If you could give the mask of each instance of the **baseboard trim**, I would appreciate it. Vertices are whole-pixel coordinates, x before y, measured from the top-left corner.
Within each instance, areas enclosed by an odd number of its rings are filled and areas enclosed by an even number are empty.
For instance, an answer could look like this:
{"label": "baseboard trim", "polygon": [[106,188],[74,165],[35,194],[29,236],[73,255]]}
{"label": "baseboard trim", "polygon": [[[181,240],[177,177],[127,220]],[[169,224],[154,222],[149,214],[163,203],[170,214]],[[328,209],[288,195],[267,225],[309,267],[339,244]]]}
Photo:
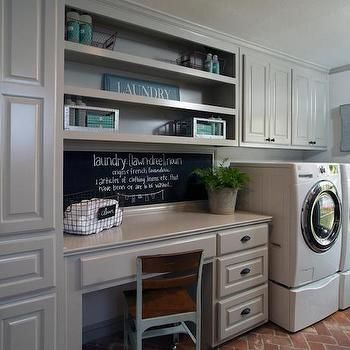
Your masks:
{"label": "baseboard trim", "polygon": [[107,320],[94,324],[86,326],[83,327],[82,340],[83,338],[83,344],[105,337],[110,336],[114,334],[123,329],[123,319],[122,317],[118,317],[113,319]]}

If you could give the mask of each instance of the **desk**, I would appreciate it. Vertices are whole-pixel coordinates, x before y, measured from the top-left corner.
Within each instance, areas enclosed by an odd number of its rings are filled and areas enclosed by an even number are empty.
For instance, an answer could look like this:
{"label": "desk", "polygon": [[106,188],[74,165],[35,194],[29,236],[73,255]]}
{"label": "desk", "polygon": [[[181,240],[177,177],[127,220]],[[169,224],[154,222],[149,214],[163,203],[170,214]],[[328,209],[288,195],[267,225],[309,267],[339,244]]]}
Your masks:
{"label": "desk", "polygon": [[[121,226],[91,236],[81,236],[65,235],[64,240],[65,269],[66,279],[66,302],[67,318],[66,322],[67,350],[80,350],[82,346],[82,298],[83,294],[128,283],[135,280],[136,265],[135,258],[139,255],[186,251],[194,249],[204,249],[205,263],[210,263],[214,283],[203,296],[204,304],[213,305],[210,311],[211,319],[209,323],[210,346],[216,345],[231,333],[217,331],[218,316],[217,311],[221,287],[217,287],[217,265],[224,265],[223,269],[231,265],[224,262],[228,259],[216,258],[222,255],[239,250],[237,238],[248,232],[253,232],[251,241],[244,243],[249,248],[267,245],[267,225],[271,217],[242,212],[238,212],[232,215],[215,215],[199,211],[171,211],[155,212],[126,216]],[[263,277],[263,282],[267,282],[267,261],[264,261],[264,272],[260,271],[262,266],[256,267],[259,271],[251,278],[258,283],[257,279]],[[259,322],[266,322],[268,313],[264,311],[264,315],[260,312]],[[264,295],[264,310],[267,309],[266,295]]]}

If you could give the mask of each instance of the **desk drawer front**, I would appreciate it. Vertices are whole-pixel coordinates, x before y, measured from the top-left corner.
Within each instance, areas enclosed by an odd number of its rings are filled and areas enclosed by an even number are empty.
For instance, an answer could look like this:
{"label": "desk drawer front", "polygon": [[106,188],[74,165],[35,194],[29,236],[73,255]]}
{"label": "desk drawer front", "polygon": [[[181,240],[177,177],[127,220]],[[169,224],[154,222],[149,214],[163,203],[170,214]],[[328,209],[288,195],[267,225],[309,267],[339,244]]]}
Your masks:
{"label": "desk drawer front", "polygon": [[55,274],[54,267],[54,242],[53,237],[39,237],[41,238],[21,239],[0,242],[0,298],[18,295],[20,294],[54,286],[55,284],[54,278]]}
{"label": "desk drawer front", "polygon": [[229,337],[231,337],[251,328],[267,320],[268,318],[268,289],[267,284],[264,285],[219,302],[218,305],[218,333],[219,341]]}
{"label": "desk drawer front", "polygon": [[263,224],[259,225],[255,225],[246,227],[223,231],[218,234],[218,255],[222,255],[238,251],[255,247],[266,244],[268,241],[268,224]]}
{"label": "desk drawer front", "polygon": [[268,262],[267,247],[256,248],[247,251],[243,251],[226,257],[218,258],[218,292],[220,298],[246,289],[254,287],[267,281],[268,271]]}
{"label": "desk drawer front", "polygon": [[128,248],[117,249],[113,252],[106,254],[93,255],[81,258],[81,282],[83,287],[99,283],[103,283],[115,280],[120,280],[134,276],[136,273],[136,257],[140,255],[155,254],[161,254],[183,252],[198,249],[204,249],[204,256],[206,259],[214,257],[216,253],[216,234],[198,236],[198,238],[178,239],[169,240],[165,242],[142,244]]}

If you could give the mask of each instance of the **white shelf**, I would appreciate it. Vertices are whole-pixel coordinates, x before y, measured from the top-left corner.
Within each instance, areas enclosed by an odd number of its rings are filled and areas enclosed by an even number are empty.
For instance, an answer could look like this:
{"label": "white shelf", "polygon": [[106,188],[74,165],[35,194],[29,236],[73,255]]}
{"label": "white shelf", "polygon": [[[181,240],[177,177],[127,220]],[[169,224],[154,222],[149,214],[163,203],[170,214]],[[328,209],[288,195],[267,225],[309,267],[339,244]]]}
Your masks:
{"label": "white shelf", "polygon": [[171,100],[160,99],[147,97],[124,94],[108,91],[80,87],[70,86],[66,85],[64,89],[65,94],[85,97],[118,102],[151,106],[153,106],[170,109],[181,110],[188,110],[200,112],[204,112],[227,115],[236,115],[236,110],[233,108],[220,107],[218,106],[201,104]]}
{"label": "white shelf", "polygon": [[183,144],[188,145],[211,146],[236,146],[237,142],[234,140],[224,139],[226,140],[214,139],[210,139],[186,137],[172,136],[154,135],[132,134],[125,134],[114,132],[102,132],[76,131],[64,130],[63,134],[64,140],[73,140],[107,142],[123,142],[142,143],[165,144]]}
{"label": "white shelf", "polygon": [[171,77],[176,79],[189,80],[193,82],[197,81],[203,84],[213,84],[222,83],[235,85],[238,82],[236,78],[211,73],[161,61],[144,57],[137,56],[116,51],[109,50],[67,41],[65,43],[65,59],[69,61],[76,61],[76,62],[102,66],[131,71],[133,72],[169,78],[169,73],[172,73]]}

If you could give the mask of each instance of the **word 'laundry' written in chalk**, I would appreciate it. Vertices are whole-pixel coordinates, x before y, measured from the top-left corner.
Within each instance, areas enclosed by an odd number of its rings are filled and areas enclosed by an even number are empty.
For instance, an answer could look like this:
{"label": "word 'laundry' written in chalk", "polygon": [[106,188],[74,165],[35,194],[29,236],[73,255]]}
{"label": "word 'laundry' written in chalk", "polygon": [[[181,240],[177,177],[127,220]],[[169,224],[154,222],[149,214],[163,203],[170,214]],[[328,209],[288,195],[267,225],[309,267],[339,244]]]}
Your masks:
{"label": "word 'laundry' written in chalk", "polygon": [[181,157],[175,158],[169,157],[164,153],[160,156],[150,155],[152,156],[144,156],[138,157],[130,153],[129,152],[128,157],[119,157],[117,152],[114,156],[100,156],[95,153],[93,155],[93,167],[117,167],[122,169],[120,170],[124,170],[127,165],[131,167],[146,166],[180,166],[183,164],[183,160]]}

